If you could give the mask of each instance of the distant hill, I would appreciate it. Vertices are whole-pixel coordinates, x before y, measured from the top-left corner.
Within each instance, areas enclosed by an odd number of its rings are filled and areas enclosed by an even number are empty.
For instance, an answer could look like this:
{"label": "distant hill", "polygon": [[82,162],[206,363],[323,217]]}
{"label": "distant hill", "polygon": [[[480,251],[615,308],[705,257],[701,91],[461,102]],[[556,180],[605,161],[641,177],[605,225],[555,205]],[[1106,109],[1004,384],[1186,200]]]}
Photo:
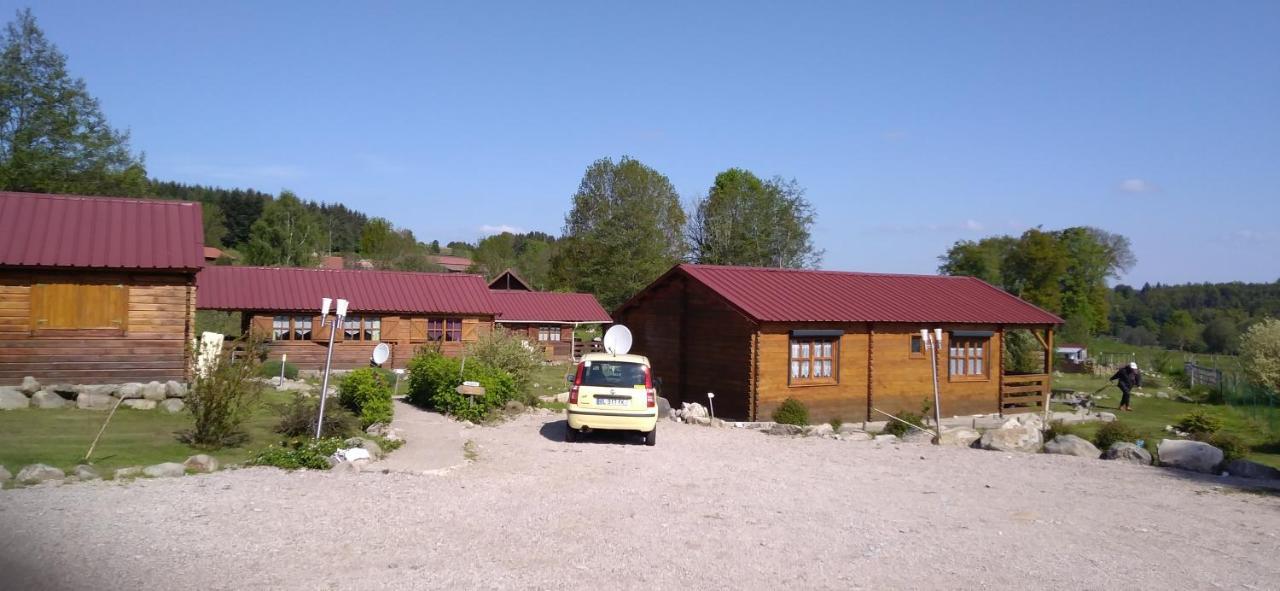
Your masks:
{"label": "distant hill", "polygon": [[1123,285],[1114,287],[1109,294],[1111,334],[1127,343],[1137,345],[1156,345],[1196,352],[1234,353],[1239,335],[1253,323],[1267,317],[1280,317],[1280,281],[1272,283],[1211,283],[1176,285],[1145,285],[1140,288]]}

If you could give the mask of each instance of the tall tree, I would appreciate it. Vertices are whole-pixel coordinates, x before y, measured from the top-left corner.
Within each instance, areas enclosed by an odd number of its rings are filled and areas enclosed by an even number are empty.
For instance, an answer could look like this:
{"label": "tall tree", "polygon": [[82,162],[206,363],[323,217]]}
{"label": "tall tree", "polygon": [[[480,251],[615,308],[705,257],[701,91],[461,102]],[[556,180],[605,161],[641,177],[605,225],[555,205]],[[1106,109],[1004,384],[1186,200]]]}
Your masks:
{"label": "tall tree", "polygon": [[290,191],[283,191],[279,197],[264,208],[261,216],[252,226],[249,241],[244,250],[246,263],[253,265],[303,267],[311,266],[315,263],[317,251],[321,242],[321,232],[319,223],[314,214]]}
{"label": "tall tree", "polygon": [[688,235],[693,259],[700,263],[770,267],[809,268],[818,266],[822,255],[813,245],[811,230],[816,214],[797,183],[776,177],[766,182],[747,170],[732,168],[718,174],[707,195],[698,201]]}
{"label": "tall tree", "polygon": [[553,281],[560,287],[593,293],[607,309],[619,305],[685,256],[688,248],[683,234],[686,218],[677,193],[667,177],[638,161],[624,156],[618,162],[605,158],[592,163],[587,169],[574,196],[571,211],[567,214],[559,249],[552,262]]}
{"label": "tall tree", "polygon": [[89,95],[84,80],[71,77],[66,68],[66,56],[47,40],[29,9],[23,9],[6,27],[0,57],[0,188],[23,191],[110,195],[144,195],[148,186],[142,158],[131,153],[128,133],[116,130],[109,125],[96,98]]}
{"label": "tall tree", "polygon": [[394,250],[398,241],[392,224],[384,218],[373,218],[364,225],[359,240],[359,253],[374,262],[389,261],[394,257]]}
{"label": "tall tree", "polygon": [[215,202],[207,202],[202,204],[202,213],[204,236],[204,244],[208,246],[221,247],[227,232],[224,222],[224,215],[220,206]]}
{"label": "tall tree", "polygon": [[958,241],[943,255],[939,257],[940,263],[939,272],[949,275],[977,277],[993,285],[1009,289],[1003,274],[1003,265],[1019,239],[1009,236],[997,236],[983,239],[979,241]]}

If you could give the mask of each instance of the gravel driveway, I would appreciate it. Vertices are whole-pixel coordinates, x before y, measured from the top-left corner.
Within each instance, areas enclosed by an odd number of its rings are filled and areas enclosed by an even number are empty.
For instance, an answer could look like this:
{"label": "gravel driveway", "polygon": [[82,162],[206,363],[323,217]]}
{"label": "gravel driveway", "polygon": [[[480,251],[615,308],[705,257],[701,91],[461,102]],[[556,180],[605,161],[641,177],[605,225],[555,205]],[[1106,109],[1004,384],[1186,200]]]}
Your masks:
{"label": "gravel driveway", "polygon": [[249,469],[169,480],[79,484],[0,491],[0,589],[101,589],[296,589],[841,588],[1275,589],[1280,586],[1280,500],[1170,471],[1062,456],[1016,455],[913,444],[896,445],[771,437],[757,432],[662,424],[656,449],[611,437],[565,445],[558,416],[526,415],[501,427],[469,429],[464,435],[478,443],[478,461],[437,475],[367,473],[352,475]]}

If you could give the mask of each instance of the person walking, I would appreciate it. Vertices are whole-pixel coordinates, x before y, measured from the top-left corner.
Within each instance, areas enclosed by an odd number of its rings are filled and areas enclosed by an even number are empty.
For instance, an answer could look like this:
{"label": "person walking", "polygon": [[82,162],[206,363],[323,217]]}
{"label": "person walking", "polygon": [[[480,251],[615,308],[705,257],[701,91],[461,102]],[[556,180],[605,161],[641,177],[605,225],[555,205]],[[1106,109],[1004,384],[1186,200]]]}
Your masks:
{"label": "person walking", "polygon": [[1132,362],[1118,370],[1109,380],[1116,381],[1118,386],[1122,393],[1122,398],[1120,404],[1119,409],[1125,411],[1131,411],[1131,390],[1132,388],[1141,386],[1141,376],[1136,363]]}

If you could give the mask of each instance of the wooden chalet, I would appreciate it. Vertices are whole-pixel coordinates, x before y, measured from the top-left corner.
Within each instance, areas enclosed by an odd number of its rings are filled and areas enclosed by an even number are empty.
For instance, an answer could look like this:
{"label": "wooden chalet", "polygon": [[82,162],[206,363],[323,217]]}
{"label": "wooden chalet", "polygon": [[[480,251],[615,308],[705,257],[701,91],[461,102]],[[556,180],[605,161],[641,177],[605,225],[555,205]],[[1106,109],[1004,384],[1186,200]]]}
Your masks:
{"label": "wooden chalet", "polygon": [[185,379],[189,367],[187,343],[192,342],[196,296],[196,274],[205,264],[200,204],[187,202],[2,192],[0,196],[0,384],[17,384],[27,375],[42,381],[86,384]]}
{"label": "wooden chalet", "polygon": [[1008,375],[1002,367],[1003,335],[1011,329],[1027,329],[1037,336],[1046,352],[1053,350],[1053,331],[1062,319],[975,278],[690,265],[680,265],[667,272],[614,312],[614,320],[629,327],[635,337],[632,352],[648,356],[662,384],[661,393],[677,406],[685,401],[707,404],[707,392],[714,392],[717,416],[742,420],[769,420],[776,407],[789,396],[806,404],[814,423],[837,418],[847,422],[886,420],[882,413],[920,412],[926,400],[932,401],[932,371],[919,330],[941,328],[944,334],[937,365],[943,416],[1016,412],[1040,409],[1050,393],[1052,354],[1045,354],[1045,371],[1031,375]]}
{"label": "wooden chalet", "polygon": [[348,299],[348,314],[334,337],[333,367],[341,370],[368,366],[375,347],[381,342],[390,345],[391,355],[384,367],[403,368],[421,346],[439,347],[445,355],[460,355],[465,345],[491,330],[497,312],[483,278],[477,275],[444,273],[417,273],[357,270],[245,267],[208,267],[198,275],[199,297],[196,304],[199,309],[241,312],[244,331],[253,331],[269,340],[270,359],[279,359],[282,354],[302,370],[322,370],[329,341],[329,322],[322,325],[319,310],[323,297]]}
{"label": "wooden chalet", "polygon": [[498,312],[496,323],[505,329],[524,336],[530,344],[541,348],[547,361],[572,361],[575,354],[574,331],[578,326],[605,324],[612,322],[610,315],[601,306],[593,295],[584,293],[537,292],[518,289],[492,289],[491,295]]}
{"label": "wooden chalet", "polygon": [[512,269],[506,269],[492,280],[488,283],[491,290],[518,291],[534,291],[531,285],[521,277]]}

